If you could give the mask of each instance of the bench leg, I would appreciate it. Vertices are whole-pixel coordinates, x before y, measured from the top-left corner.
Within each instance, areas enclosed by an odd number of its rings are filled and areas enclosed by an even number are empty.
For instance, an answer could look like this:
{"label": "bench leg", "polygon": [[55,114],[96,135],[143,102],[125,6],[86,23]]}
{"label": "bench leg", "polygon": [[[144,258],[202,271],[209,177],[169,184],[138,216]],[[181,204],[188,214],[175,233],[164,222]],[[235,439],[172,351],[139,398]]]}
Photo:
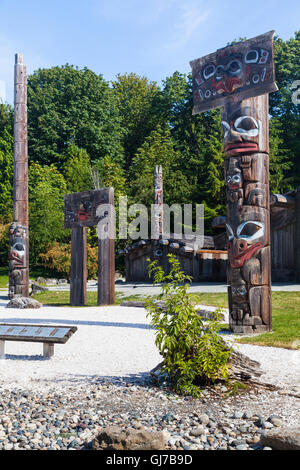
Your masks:
{"label": "bench leg", "polygon": [[5,358],[5,342],[4,340],[0,340],[0,359],[3,358]]}
{"label": "bench leg", "polygon": [[50,358],[51,357],[54,355],[54,344],[50,343],[43,343],[43,356],[46,357]]}

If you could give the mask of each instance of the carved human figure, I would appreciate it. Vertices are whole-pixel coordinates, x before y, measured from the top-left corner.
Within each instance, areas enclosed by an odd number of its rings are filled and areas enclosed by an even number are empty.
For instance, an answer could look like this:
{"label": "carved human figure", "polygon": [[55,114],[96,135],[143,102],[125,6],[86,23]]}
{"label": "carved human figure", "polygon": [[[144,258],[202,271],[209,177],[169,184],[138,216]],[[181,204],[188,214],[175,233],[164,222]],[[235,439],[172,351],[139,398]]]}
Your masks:
{"label": "carved human figure", "polygon": [[19,268],[23,268],[27,267],[26,251],[27,249],[26,245],[27,233],[26,227],[16,224],[18,223],[12,222],[10,229],[10,245],[9,260],[10,268],[13,269]]}

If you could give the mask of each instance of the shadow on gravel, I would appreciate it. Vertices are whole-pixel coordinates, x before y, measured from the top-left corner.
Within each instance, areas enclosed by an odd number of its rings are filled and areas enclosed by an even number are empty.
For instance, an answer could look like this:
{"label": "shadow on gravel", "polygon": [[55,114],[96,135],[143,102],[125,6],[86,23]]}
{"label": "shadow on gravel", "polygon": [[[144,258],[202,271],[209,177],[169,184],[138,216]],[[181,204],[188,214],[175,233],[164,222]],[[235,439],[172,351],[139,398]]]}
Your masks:
{"label": "shadow on gravel", "polygon": [[65,375],[61,378],[51,379],[42,379],[42,382],[46,384],[55,386],[55,384],[78,385],[91,385],[95,386],[100,385],[111,384],[122,387],[127,386],[131,386],[135,385],[138,386],[147,387],[145,388],[156,386],[149,372],[142,372],[137,374],[130,374],[126,376],[103,376],[91,375],[93,376],[79,374],[73,375]]}
{"label": "shadow on gravel", "polygon": [[24,360],[29,361],[40,361],[45,362],[52,358],[49,358],[45,357],[42,355],[21,355],[5,354],[5,357],[1,359],[10,360],[16,360],[20,361]]}
{"label": "shadow on gravel", "polygon": [[144,329],[155,329],[148,324],[136,323],[124,323],[118,322],[84,321],[80,320],[78,321],[67,319],[68,320],[58,319],[51,319],[42,318],[44,319],[34,318],[11,318],[1,318],[0,323],[8,322],[11,323],[22,323],[24,322],[30,324],[42,324],[49,323],[53,324],[74,325],[92,326],[115,327],[133,328]]}

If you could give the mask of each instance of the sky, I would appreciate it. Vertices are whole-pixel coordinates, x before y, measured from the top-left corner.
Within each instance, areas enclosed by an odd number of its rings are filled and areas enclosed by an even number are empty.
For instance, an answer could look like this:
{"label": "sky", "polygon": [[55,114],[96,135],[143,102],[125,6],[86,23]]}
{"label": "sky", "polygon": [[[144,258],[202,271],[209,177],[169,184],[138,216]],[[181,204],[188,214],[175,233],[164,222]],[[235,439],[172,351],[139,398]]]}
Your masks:
{"label": "sky", "polygon": [[86,66],[109,81],[115,79],[117,74],[135,73],[159,84],[177,70],[182,73],[190,73],[190,61],[211,53],[235,39],[252,37],[273,30],[284,40],[291,38],[300,27],[300,0],[254,0],[250,1],[232,0],[46,0],[0,0],[0,98],[8,103],[13,104],[13,74],[15,53],[21,53],[29,75],[39,68],[47,68],[68,63],[81,68]]}

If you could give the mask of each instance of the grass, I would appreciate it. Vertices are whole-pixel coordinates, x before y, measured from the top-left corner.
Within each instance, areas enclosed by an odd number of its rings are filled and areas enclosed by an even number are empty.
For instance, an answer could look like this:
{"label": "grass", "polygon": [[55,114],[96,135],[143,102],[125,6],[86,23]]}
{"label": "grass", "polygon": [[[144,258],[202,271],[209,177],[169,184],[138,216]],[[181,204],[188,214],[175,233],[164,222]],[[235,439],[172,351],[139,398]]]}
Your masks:
{"label": "grass", "polygon": [[[43,304],[48,305],[66,307],[70,306],[70,295],[69,291],[47,291],[38,293],[33,296],[34,298]],[[129,301],[134,300],[142,300],[141,295],[135,295],[124,297],[121,293],[116,293],[115,300],[115,305],[120,305],[123,300]],[[86,307],[97,306],[97,292],[92,292],[88,291],[87,294],[87,298]]]}
{"label": "grass", "polygon": [[[54,273],[50,271],[48,272],[43,268],[37,269],[39,268],[36,268],[32,270],[30,268],[30,279],[36,281],[39,276],[44,277],[49,277],[54,278],[52,277],[57,277]],[[8,268],[6,267],[0,267],[0,288],[7,288],[8,286]]]}

